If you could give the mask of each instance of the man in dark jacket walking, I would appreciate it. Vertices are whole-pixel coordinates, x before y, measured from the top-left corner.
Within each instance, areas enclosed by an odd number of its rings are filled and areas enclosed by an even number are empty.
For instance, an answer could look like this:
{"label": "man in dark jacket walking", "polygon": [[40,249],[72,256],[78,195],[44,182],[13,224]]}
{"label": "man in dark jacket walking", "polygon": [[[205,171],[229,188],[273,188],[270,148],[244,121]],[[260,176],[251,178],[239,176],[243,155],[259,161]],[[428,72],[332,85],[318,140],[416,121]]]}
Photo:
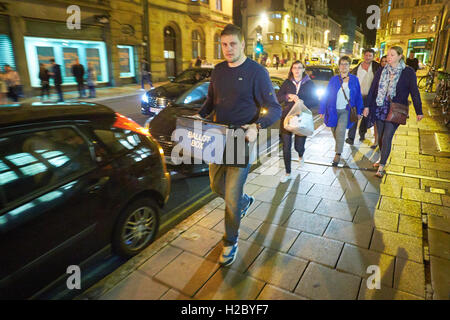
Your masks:
{"label": "man in dark jacket walking", "polygon": [[417,58],[415,58],[415,52],[413,51],[411,51],[408,58],[406,60],[406,65],[407,65],[413,68],[416,73],[419,68],[419,62]]}
{"label": "man in dark jacket walking", "polygon": [[83,65],[80,64],[78,59],[77,58],[74,65],[72,65],[72,73],[76,80],[79,93],[79,98],[81,98],[85,96],[84,79],[84,69]]}
{"label": "man in dark jacket walking", "polygon": [[[211,80],[208,90],[207,98],[197,117],[205,118],[214,111],[216,122],[237,127],[241,127],[246,130],[245,135],[246,140],[252,143],[256,141],[258,130],[267,128],[279,119],[281,115],[281,107],[278,102],[267,70],[261,65],[245,56],[244,52],[245,42],[240,28],[234,25],[228,24],[221,33],[221,46],[226,61],[216,65],[211,75]],[[244,167],[237,167],[214,163],[209,165],[209,172],[211,189],[225,200],[225,230],[223,251],[218,261],[223,265],[229,265],[235,261],[238,248],[238,237],[241,218],[245,216],[255,199],[243,192],[244,187],[249,171],[251,163]],[[259,108],[263,104],[268,110],[266,115],[259,119]]]}
{"label": "man in dark jacket walking", "polygon": [[[374,60],[374,53],[375,53],[373,49],[366,49],[363,51],[364,57],[364,61],[360,63],[357,67],[353,69],[350,73],[357,76],[360,83],[362,97],[364,106],[368,105],[366,99],[370,89],[373,80],[376,73],[380,67],[380,64]],[[359,128],[360,141],[364,141],[367,130],[367,118],[363,117],[361,120]],[[353,126],[349,129],[348,134],[348,138],[346,139],[346,143],[353,145],[356,133],[358,122],[355,122]]]}
{"label": "man in dark jacket walking", "polygon": [[51,59],[50,61],[52,65],[51,69],[51,73],[50,71],[49,74],[53,79],[56,91],[57,91],[59,98],[58,102],[64,102],[63,94],[62,92],[61,85],[63,81],[62,82],[61,70],[60,65],[56,63],[54,59]]}

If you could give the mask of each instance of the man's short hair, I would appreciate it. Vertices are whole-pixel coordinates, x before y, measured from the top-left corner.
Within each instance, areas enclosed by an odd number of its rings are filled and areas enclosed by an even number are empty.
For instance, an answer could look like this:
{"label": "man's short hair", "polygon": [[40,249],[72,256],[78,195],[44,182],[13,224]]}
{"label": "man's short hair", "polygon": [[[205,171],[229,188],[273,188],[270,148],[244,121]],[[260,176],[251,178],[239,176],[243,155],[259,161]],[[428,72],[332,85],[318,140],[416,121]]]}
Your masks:
{"label": "man's short hair", "polygon": [[372,53],[374,56],[375,52],[374,50],[370,48],[367,48],[363,50],[363,54],[366,54],[368,52]]}
{"label": "man's short hair", "polygon": [[53,63],[55,62],[55,59],[51,58],[53,59],[50,59],[50,62]]}
{"label": "man's short hair", "polygon": [[241,28],[233,24],[227,24],[221,33],[221,36],[228,35],[236,35],[241,42],[243,39]]}

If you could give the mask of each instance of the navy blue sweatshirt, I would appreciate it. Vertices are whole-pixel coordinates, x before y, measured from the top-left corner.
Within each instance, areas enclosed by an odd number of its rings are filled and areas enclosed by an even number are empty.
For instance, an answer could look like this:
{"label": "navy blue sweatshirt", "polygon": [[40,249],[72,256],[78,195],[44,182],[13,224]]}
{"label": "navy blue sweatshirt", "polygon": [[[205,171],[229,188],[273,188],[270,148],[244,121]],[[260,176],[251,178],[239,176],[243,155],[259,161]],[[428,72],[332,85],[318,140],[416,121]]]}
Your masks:
{"label": "navy blue sweatshirt", "polygon": [[[277,101],[271,80],[266,69],[251,59],[247,58],[239,67],[229,67],[226,61],[217,64],[211,74],[211,82],[208,91],[207,99],[199,112],[200,116],[205,117],[209,115],[212,111],[216,111],[216,122],[223,124],[239,126],[254,122],[260,124],[262,128],[268,127],[278,120],[281,115],[281,107]],[[258,119],[259,113],[258,105],[267,108],[268,112],[265,116]]]}

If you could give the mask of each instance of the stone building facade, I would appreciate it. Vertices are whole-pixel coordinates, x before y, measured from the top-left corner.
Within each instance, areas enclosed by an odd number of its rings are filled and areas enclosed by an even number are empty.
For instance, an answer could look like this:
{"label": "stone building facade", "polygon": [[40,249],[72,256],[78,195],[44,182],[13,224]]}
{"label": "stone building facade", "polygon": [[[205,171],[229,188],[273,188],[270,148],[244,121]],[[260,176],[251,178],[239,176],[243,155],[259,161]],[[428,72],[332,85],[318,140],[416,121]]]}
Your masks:
{"label": "stone building facade", "polygon": [[[75,81],[69,69],[77,57],[86,68],[89,62],[97,69],[97,86],[116,86],[139,82],[141,69],[140,62],[143,57],[149,58],[154,81],[166,80],[168,76],[177,74],[187,68],[197,55],[211,64],[221,62],[222,56],[218,36],[225,25],[232,22],[232,0],[55,0],[51,1],[19,0],[0,0],[0,70],[7,63],[18,70],[26,94],[38,94],[40,83],[38,76],[40,62],[47,66],[52,57],[62,66],[63,86],[64,90],[75,90]],[[79,17],[79,28],[76,26]]]}
{"label": "stone building facade", "polygon": [[439,27],[441,23],[444,6],[447,0],[383,0],[381,4],[381,16],[380,27],[377,31],[376,47],[380,49],[380,56],[384,55],[389,47],[394,46],[398,46],[402,47],[406,56],[409,56],[410,51],[414,51],[417,58],[423,63],[430,63],[433,56],[433,50]]}
{"label": "stone building facade", "polygon": [[242,2],[242,22],[246,40],[246,49],[247,55],[258,58],[259,53],[255,50],[259,41],[262,45],[265,52],[272,59],[275,54],[281,59],[286,59],[290,61],[297,59],[303,60],[318,57],[325,60],[331,52],[328,52],[330,30],[329,29],[327,0],[318,0],[314,1],[306,0],[247,0]]}

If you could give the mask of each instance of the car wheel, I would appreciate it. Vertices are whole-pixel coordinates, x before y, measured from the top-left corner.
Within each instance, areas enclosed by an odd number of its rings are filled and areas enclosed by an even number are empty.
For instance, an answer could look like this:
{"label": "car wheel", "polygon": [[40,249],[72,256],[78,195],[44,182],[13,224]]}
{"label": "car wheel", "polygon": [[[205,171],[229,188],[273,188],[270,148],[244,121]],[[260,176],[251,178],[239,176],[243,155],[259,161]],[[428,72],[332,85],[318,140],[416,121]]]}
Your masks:
{"label": "car wheel", "polygon": [[131,257],[139,253],[151,243],[155,239],[159,226],[159,218],[158,207],[153,199],[149,198],[141,198],[134,201],[128,205],[119,217],[114,231],[112,244],[115,252],[121,256],[126,257]]}

